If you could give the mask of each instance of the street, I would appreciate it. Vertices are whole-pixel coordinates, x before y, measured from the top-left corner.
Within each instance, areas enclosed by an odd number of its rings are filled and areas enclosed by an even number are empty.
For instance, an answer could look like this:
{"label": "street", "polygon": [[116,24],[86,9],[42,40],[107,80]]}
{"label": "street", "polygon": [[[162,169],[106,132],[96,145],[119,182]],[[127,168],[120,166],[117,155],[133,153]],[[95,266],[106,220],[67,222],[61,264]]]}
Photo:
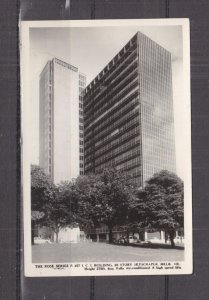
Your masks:
{"label": "street", "polygon": [[176,249],[164,249],[160,248],[154,249],[148,248],[144,248],[128,246],[112,245],[104,243],[88,242],[79,242],[81,243],[59,244],[44,244],[36,245],[32,246],[32,263],[45,263],[68,262],[112,262],[135,261],[182,261],[184,258],[184,250]]}

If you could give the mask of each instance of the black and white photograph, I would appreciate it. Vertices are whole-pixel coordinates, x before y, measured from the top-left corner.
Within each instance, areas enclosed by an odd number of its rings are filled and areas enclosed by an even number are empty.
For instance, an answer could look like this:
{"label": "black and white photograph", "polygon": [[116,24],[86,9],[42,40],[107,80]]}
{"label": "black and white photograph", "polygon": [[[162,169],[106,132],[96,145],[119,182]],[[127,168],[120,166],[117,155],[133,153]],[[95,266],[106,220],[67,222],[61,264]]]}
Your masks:
{"label": "black and white photograph", "polygon": [[192,193],[191,168],[190,54],[189,25],[188,19],[151,19],[146,20],[36,21],[23,21],[20,25],[22,144],[23,217],[24,231],[24,263],[26,276],[71,276],[192,274]]}

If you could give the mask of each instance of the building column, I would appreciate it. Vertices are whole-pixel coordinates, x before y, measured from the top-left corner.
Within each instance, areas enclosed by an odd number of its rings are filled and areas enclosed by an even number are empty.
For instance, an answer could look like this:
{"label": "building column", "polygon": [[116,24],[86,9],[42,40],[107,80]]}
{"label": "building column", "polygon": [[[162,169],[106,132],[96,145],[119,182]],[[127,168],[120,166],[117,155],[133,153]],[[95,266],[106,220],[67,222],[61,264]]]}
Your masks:
{"label": "building column", "polygon": [[106,233],[106,241],[110,242],[109,241],[109,235],[110,234]]}
{"label": "building column", "polygon": [[165,232],[163,231],[160,232],[161,240],[165,242]]}
{"label": "building column", "polygon": [[176,230],[175,233],[176,237],[175,235],[176,239],[178,237],[180,237],[179,241],[178,238],[176,243],[182,242],[182,238],[181,237],[178,233],[178,230]]}
{"label": "building column", "polygon": [[99,234],[97,234],[97,242],[99,242]]}
{"label": "building column", "polygon": [[148,239],[148,234],[147,230],[145,230],[144,235],[145,241],[149,240]]}

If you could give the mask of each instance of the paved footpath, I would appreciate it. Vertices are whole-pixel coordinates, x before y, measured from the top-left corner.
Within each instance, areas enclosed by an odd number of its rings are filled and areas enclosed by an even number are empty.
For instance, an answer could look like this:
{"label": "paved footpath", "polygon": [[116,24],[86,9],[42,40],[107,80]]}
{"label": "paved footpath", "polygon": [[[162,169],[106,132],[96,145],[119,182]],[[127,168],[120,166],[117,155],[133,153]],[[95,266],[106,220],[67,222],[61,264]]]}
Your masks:
{"label": "paved footpath", "polygon": [[163,249],[159,248],[157,249],[141,248],[137,247],[127,246],[112,245],[104,243],[88,242],[75,243],[65,244],[48,244],[34,245],[32,248],[32,263],[43,263],[66,262],[111,262],[134,261],[180,261],[184,259],[184,250],[174,249]]}

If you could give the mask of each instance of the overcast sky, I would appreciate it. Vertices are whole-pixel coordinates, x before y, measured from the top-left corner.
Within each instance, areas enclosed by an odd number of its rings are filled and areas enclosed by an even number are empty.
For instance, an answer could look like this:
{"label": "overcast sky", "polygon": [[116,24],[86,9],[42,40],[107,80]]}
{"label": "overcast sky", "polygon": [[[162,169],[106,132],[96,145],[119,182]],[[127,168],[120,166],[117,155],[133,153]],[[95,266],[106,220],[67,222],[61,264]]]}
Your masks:
{"label": "overcast sky", "polygon": [[182,169],[181,156],[184,142],[184,135],[179,134],[182,130],[182,124],[185,112],[183,104],[184,100],[182,94],[184,87],[182,67],[183,58],[182,26],[131,26],[129,27],[94,27],[88,28],[84,27],[76,28],[30,28],[30,90],[31,112],[31,147],[33,150],[31,160],[32,163],[38,164],[39,148],[39,75],[47,61],[55,57],[59,58],[79,68],[79,71],[86,74],[88,84],[102,69],[121,49],[132,37],[138,31],[140,31],[171,52],[172,56],[173,90],[176,147],[177,161],[177,172],[180,177],[184,169]]}

